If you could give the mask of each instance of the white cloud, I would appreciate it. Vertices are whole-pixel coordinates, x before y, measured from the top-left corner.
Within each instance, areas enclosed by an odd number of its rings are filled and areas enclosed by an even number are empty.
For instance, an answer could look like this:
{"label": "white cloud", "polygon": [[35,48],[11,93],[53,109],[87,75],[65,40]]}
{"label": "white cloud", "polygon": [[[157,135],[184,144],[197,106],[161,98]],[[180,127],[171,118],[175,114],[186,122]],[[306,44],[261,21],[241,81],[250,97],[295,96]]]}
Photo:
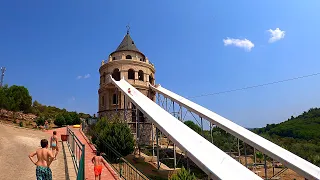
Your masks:
{"label": "white cloud", "polygon": [[269,43],[272,43],[284,38],[285,34],[285,31],[283,31],[278,28],[274,29],[276,30],[269,29],[268,32],[269,32],[271,37],[269,39]]}
{"label": "white cloud", "polygon": [[223,39],[224,45],[227,46],[231,45],[241,48],[245,49],[245,51],[251,51],[251,50],[254,46],[254,45],[250,40],[246,39],[236,39],[230,38],[228,37],[227,39]]}
{"label": "white cloud", "polygon": [[90,74],[86,74],[83,78],[85,78],[85,79],[90,77]]}
{"label": "white cloud", "polygon": [[79,80],[80,79],[86,79],[91,77],[91,75],[89,74],[87,74],[83,76],[80,75],[76,77],[78,78],[75,78]]}

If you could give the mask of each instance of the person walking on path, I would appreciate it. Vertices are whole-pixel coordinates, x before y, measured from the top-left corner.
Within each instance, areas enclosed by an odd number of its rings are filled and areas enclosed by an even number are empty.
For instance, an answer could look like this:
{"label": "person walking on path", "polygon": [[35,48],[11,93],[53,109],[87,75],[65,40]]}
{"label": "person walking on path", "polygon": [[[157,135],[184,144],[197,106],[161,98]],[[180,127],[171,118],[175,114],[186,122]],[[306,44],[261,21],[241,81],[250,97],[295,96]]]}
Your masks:
{"label": "person walking on path", "polygon": [[58,154],[59,150],[58,143],[58,139],[56,134],[58,133],[55,131],[53,131],[53,136],[51,136],[50,141],[50,145],[53,155],[54,153],[55,161],[56,159],[56,158]]}
{"label": "person walking on path", "polygon": [[96,154],[92,159],[92,163],[94,164],[94,168],[95,180],[101,180],[102,168],[102,164],[106,166],[107,166],[107,164],[104,159],[101,155],[103,154],[101,153],[100,153],[97,149]]}
{"label": "person walking on path", "polygon": [[[51,151],[49,150],[48,149],[48,141],[47,139],[43,139],[40,141],[41,147],[41,148],[29,154],[29,158],[36,166],[36,176],[37,180],[52,180],[52,172],[50,168],[50,166],[52,162],[54,159],[54,157]],[[36,154],[37,156],[37,162],[35,162],[33,158]]]}
{"label": "person walking on path", "polygon": [[44,127],[45,125],[45,130],[48,130],[49,128],[49,124],[47,120],[45,120],[45,124]]}

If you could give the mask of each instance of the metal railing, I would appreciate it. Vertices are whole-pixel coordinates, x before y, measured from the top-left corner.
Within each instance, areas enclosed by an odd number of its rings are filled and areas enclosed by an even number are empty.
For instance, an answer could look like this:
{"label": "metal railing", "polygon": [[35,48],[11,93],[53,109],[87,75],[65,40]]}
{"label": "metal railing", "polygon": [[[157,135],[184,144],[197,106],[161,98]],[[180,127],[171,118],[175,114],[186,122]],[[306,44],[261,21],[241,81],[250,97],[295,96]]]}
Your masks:
{"label": "metal railing", "polygon": [[149,180],[149,178],[137,169],[126,160],[125,161],[124,157],[99,136],[96,132],[89,127],[83,122],[82,125],[82,129],[86,136],[91,138],[92,139],[90,140],[95,139],[96,142],[99,141],[99,147],[97,147],[98,150],[103,153],[102,155],[106,161],[110,164],[120,177],[121,179],[130,180]]}
{"label": "metal railing", "polygon": [[84,180],[85,178],[85,145],[81,143],[81,142],[71,129],[68,126],[67,129],[67,133],[68,137],[67,142],[69,149],[71,153],[72,158],[75,168],[77,176],[77,180]]}

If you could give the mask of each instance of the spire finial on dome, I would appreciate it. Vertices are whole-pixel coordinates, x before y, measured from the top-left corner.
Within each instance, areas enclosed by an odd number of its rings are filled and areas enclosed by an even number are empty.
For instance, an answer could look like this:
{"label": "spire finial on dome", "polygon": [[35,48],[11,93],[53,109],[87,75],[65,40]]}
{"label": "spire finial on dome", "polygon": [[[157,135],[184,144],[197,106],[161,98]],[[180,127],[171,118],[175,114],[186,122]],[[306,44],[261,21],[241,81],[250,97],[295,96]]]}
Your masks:
{"label": "spire finial on dome", "polygon": [[127,34],[129,34],[130,28],[129,24],[126,26],[127,30]]}

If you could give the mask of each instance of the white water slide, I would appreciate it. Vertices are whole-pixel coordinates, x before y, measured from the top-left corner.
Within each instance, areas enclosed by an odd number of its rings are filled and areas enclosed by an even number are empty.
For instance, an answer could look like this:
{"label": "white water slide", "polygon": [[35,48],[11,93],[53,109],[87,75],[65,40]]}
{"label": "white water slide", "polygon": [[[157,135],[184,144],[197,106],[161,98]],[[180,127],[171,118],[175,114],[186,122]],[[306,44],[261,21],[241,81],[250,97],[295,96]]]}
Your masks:
{"label": "white water slide", "polygon": [[307,178],[310,180],[313,179],[320,179],[320,168],[290,152],[254,133],[213,112],[195,103],[172,92],[160,86],[154,87],[150,85],[153,90],[174,101],[191,111],[194,112],[203,118],[208,120],[222,129],[231,134],[265,154],[274,159],[280,162],[290,169]]}
{"label": "white water slide", "polygon": [[[121,91],[125,94],[126,98],[129,98],[132,103],[153,123],[157,126],[156,127],[178,146],[181,150],[185,151],[187,156],[212,179],[235,180],[235,179],[254,180],[262,179],[244,166],[239,163],[231,157],[184,124],[147,97],[140,92],[123,79],[116,81],[109,75],[110,82],[116,86]],[[131,92],[129,94],[128,92],[129,87]]]}

